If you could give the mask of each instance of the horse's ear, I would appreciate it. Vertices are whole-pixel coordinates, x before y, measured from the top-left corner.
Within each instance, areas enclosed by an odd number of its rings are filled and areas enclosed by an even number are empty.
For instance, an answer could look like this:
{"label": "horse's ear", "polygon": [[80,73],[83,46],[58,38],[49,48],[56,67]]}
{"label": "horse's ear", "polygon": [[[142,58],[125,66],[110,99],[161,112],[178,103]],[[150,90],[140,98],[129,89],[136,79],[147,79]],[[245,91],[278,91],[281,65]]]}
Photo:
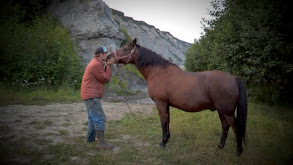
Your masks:
{"label": "horse's ear", "polygon": [[137,39],[135,37],[132,42],[133,42],[133,45],[136,45],[137,41]]}

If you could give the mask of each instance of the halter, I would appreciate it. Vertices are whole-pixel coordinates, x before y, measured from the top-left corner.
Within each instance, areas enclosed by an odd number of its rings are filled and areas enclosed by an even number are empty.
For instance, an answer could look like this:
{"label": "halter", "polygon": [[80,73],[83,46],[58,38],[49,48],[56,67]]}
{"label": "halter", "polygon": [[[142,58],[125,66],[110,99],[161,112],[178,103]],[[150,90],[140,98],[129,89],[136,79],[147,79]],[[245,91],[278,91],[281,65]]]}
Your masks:
{"label": "halter", "polygon": [[121,57],[117,57],[116,52],[117,51],[114,51],[115,61],[115,62],[118,68],[118,61],[121,59],[128,58],[127,63],[124,65],[128,64],[132,56],[133,55],[136,48],[136,44],[134,47],[128,55]]}
{"label": "halter", "polygon": [[[121,59],[128,58],[127,63],[125,65],[129,63],[129,61],[131,58],[136,48],[136,44],[134,47],[128,55],[121,57],[117,57],[116,52],[116,51],[113,52],[115,57],[115,62],[118,68],[118,61]],[[137,119],[134,117],[132,112],[128,104],[128,102],[126,98],[126,96],[123,96],[125,100],[131,115],[136,121],[138,123],[139,123]],[[119,68],[117,71],[117,77],[119,74]],[[120,80],[119,78],[120,82],[122,82],[121,79]]]}

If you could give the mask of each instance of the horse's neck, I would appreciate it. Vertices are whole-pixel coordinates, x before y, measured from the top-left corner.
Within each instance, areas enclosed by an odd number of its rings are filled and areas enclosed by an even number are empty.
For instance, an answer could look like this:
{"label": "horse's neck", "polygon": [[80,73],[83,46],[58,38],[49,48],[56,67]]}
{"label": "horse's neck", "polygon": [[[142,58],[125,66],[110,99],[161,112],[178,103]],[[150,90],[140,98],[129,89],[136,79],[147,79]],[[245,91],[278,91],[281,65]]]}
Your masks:
{"label": "horse's neck", "polygon": [[137,60],[135,56],[135,60],[132,62],[130,63],[134,64],[139,71],[147,82],[148,78],[152,72],[153,69],[154,68],[149,66],[145,67],[138,67],[137,63],[136,62]]}
{"label": "horse's neck", "polygon": [[147,81],[149,77],[153,72],[154,74],[153,70],[154,72],[154,67],[137,67],[137,68],[145,79]]}
{"label": "horse's neck", "polygon": [[170,73],[174,73],[180,71],[178,72],[183,72],[180,68],[174,65],[169,64],[168,66],[164,68],[162,67],[157,66],[156,68],[156,66],[152,67],[151,66],[147,67],[137,67],[137,68],[143,76],[144,77],[147,82],[149,78],[153,76],[159,75],[161,71],[162,72],[167,73],[166,71],[167,69]]}

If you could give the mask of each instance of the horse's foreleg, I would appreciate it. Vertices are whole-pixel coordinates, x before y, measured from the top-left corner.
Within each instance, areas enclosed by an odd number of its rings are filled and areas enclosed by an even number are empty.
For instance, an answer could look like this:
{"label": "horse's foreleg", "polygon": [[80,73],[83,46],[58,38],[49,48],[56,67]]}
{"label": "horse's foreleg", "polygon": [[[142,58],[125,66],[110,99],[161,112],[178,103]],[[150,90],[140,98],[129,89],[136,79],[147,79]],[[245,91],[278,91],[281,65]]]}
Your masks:
{"label": "horse's foreleg", "polygon": [[223,116],[219,113],[220,121],[221,119],[222,129],[222,136],[218,147],[221,149],[224,148],[226,140],[230,126]]}
{"label": "horse's foreleg", "polygon": [[169,123],[170,121],[169,108],[168,104],[164,102],[156,102],[156,106],[159,113],[161,124],[163,136],[162,138],[162,142],[160,144],[161,147],[165,147],[165,145],[168,141],[169,137],[170,139]]}

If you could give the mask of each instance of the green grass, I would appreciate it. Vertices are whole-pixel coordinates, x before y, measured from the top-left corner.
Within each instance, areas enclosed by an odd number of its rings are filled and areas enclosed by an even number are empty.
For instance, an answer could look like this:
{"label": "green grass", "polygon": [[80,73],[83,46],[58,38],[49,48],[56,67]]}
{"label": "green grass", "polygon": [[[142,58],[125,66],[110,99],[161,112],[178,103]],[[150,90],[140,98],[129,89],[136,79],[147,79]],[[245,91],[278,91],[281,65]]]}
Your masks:
{"label": "green grass", "polygon": [[59,135],[68,135],[70,133],[66,130],[58,130]]}
{"label": "green grass", "polygon": [[[158,145],[161,139],[161,129],[159,119],[157,112],[151,115],[135,115],[139,123],[136,122],[131,115],[126,115],[121,121],[109,121],[107,126],[106,135],[106,139],[115,145],[118,150],[114,151],[110,150],[98,151],[95,147],[96,143],[87,143],[83,137],[74,138],[72,143],[62,143],[52,144],[48,142],[43,143],[43,149],[35,153],[35,148],[31,148],[21,145],[27,141],[24,138],[13,150],[15,155],[19,157],[27,157],[29,164],[89,164],[246,164],[289,164],[292,160],[293,155],[292,151],[293,123],[293,113],[290,108],[283,108],[251,103],[249,106],[247,129],[247,144],[241,157],[236,157],[236,145],[234,133],[230,129],[225,148],[222,150],[216,149],[221,137],[221,127],[217,112],[205,111],[197,113],[188,113],[171,108],[171,121],[170,125],[171,137],[165,149],[160,148]],[[59,130],[60,136],[67,136],[67,132]],[[41,122],[33,122],[29,124],[39,125]],[[72,159],[76,157],[79,161]]]}
{"label": "green grass", "polygon": [[45,129],[46,126],[49,126],[53,124],[53,122],[49,120],[45,120],[44,122],[34,121],[28,124],[33,125],[33,128],[38,129],[36,130]]}
{"label": "green grass", "polygon": [[161,129],[158,115],[154,114],[150,116],[138,116],[139,124],[131,116],[126,116],[120,121],[111,121],[108,132],[111,136],[128,135],[138,141],[151,144],[149,146],[140,148],[132,146],[133,142],[122,144],[117,143],[123,150],[115,157],[115,161],[120,162],[125,162],[153,164],[244,164],[289,164],[293,157],[292,149],[293,145],[293,134],[292,125],[293,113],[290,109],[264,105],[260,104],[249,104],[249,110],[247,128],[247,146],[244,147],[244,151],[241,157],[236,157],[236,149],[235,134],[230,129],[225,148],[217,151],[217,146],[220,140],[221,134],[221,126],[217,112],[205,111],[198,113],[188,113],[171,108],[171,120],[170,124],[171,138],[165,149],[158,148],[158,144],[161,139]]}
{"label": "green grass", "polygon": [[[170,127],[171,137],[165,149],[160,148],[158,144],[161,140],[162,134],[158,113],[154,107],[155,114],[149,115],[135,114],[135,118],[140,122],[138,124],[131,115],[126,115],[121,121],[107,121],[106,139],[115,145],[118,151],[98,151],[95,147],[94,143],[89,144],[85,141],[84,136],[69,140],[71,142],[53,144],[49,141],[37,139],[34,141],[38,144],[42,144],[42,149],[37,148],[25,144],[38,136],[32,136],[28,139],[22,138],[17,142],[11,141],[3,135],[2,142],[4,148],[0,153],[0,157],[8,159],[21,158],[27,160],[26,164],[289,164],[293,159],[293,154],[292,150],[293,146],[293,112],[291,106],[284,107],[250,103],[249,106],[247,128],[247,146],[244,146],[244,151],[241,157],[236,157],[236,147],[235,136],[231,128],[223,151],[217,149],[221,134],[221,125],[217,112],[205,111],[197,113],[187,113],[171,107],[171,118]],[[13,88],[8,86],[0,85],[0,94],[1,105],[14,104],[45,104],[52,102],[67,102],[80,101],[79,92],[67,87],[63,87],[58,90],[42,88],[32,89]],[[42,121],[34,121],[27,123],[38,131],[52,125],[53,121],[47,120]],[[68,130],[60,130],[57,135],[70,138]],[[2,133],[9,132],[9,127],[1,127]],[[63,125],[68,125],[69,121],[68,118]],[[87,126],[87,121],[81,124]],[[8,153],[14,153],[10,156]],[[85,134],[87,130],[83,130]],[[76,157],[79,161],[75,160]]]}
{"label": "green grass", "polygon": [[71,87],[65,85],[61,86],[57,89],[50,87],[36,87],[26,88],[18,86],[13,86],[0,84],[0,106],[10,105],[13,104],[34,105],[43,105],[57,102],[62,103],[70,103],[74,102],[81,101],[80,95],[80,91],[76,90]]}

